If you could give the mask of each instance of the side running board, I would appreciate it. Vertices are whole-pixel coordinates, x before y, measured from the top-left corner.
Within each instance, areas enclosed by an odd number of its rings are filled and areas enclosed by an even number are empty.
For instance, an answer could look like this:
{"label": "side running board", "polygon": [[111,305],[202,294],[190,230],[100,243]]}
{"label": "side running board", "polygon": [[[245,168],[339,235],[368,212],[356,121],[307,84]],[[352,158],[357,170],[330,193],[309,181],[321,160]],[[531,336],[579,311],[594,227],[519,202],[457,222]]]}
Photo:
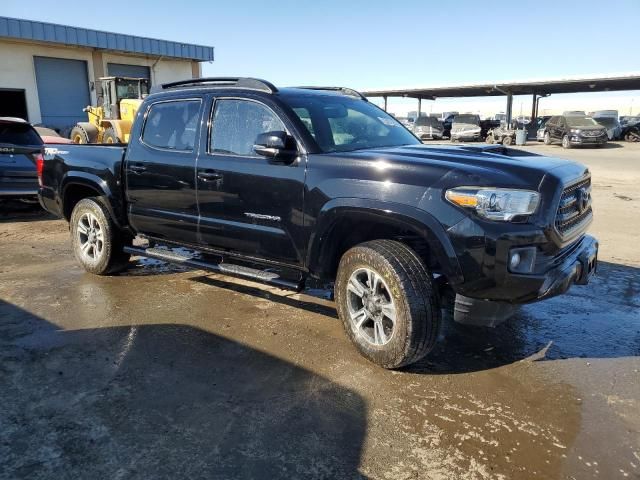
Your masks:
{"label": "side running board", "polygon": [[291,290],[298,292],[302,291],[304,287],[304,278],[297,282],[292,281],[281,278],[279,274],[275,272],[256,269],[244,266],[226,263],[213,263],[185,254],[166,249],[152,248],[124,247],[125,252],[134,255],[152,258],[184,266],[211,271],[231,276],[257,281],[284,289]]}

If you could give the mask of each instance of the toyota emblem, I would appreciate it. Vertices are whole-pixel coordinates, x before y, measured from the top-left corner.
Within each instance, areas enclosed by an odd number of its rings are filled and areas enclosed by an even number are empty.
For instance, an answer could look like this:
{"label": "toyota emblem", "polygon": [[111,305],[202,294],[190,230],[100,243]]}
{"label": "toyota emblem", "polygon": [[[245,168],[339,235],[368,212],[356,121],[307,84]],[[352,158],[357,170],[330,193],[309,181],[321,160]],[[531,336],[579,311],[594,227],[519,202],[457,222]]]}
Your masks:
{"label": "toyota emblem", "polygon": [[578,209],[581,214],[585,212],[589,206],[590,202],[590,192],[585,188],[579,188],[576,193],[576,200]]}

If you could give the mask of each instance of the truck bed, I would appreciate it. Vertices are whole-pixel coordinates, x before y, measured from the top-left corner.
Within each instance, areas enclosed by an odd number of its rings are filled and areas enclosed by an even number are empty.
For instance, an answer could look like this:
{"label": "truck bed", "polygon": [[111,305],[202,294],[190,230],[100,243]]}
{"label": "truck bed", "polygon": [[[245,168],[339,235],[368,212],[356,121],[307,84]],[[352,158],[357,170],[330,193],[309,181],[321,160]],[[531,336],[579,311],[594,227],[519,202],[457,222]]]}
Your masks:
{"label": "truck bed", "polygon": [[66,144],[45,148],[44,163],[42,175],[42,186],[39,191],[43,207],[53,213],[68,219],[70,214],[62,209],[64,197],[72,191],[69,187],[91,189],[96,191],[97,196],[104,195],[108,196],[114,208],[121,212],[124,206],[124,200],[122,176],[123,161],[127,146],[121,145],[81,144]]}

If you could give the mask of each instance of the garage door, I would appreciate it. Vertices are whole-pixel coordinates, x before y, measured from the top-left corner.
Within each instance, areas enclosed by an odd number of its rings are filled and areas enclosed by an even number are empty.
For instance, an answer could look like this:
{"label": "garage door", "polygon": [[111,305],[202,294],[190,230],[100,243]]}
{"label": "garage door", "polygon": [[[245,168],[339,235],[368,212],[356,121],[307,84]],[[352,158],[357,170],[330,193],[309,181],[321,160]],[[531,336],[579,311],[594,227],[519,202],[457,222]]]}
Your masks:
{"label": "garage door", "polygon": [[45,57],[34,57],[35,70],[42,123],[49,127],[63,130],[74,125],[77,121],[87,121],[87,115],[83,112],[83,108],[90,104],[89,85],[87,70],[87,63],[84,61]]}
{"label": "garage door", "polygon": [[145,78],[150,80],[150,70],[148,66],[130,65],[124,64],[108,63],[107,66],[108,76],[116,76],[136,78]]}

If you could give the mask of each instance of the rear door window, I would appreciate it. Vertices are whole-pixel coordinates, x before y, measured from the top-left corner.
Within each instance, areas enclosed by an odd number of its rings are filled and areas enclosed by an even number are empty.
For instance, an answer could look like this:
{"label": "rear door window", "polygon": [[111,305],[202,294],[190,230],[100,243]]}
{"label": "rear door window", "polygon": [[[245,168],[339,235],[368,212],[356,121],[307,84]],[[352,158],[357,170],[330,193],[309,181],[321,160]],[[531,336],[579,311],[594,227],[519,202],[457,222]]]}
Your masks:
{"label": "rear door window", "polygon": [[190,152],[194,150],[199,123],[201,100],[197,99],[170,101],[155,103],[149,108],[142,136],[143,143],[154,148]]}

